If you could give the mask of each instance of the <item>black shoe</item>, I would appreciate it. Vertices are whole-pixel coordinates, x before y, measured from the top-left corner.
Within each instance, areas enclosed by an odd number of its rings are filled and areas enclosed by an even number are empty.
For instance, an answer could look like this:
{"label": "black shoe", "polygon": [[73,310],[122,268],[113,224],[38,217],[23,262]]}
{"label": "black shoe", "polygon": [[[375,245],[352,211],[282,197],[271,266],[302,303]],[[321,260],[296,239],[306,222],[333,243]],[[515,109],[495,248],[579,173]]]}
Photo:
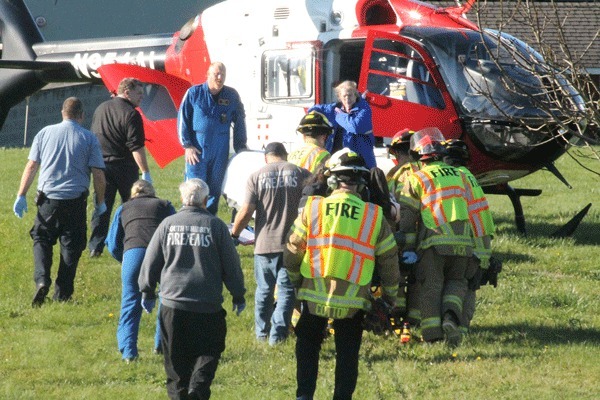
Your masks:
{"label": "black shoe", "polygon": [[94,250],[90,250],[89,256],[91,257],[89,258],[98,258],[102,255],[102,251]]}
{"label": "black shoe", "polygon": [[445,336],[446,340],[449,345],[453,347],[457,347],[461,342],[462,338],[462,334],[459,329],[458,323],[456,322],[454,317],[448,314],[446,314],[443,321],[442,326]]}
{"label": "black shoe", "polygon": [[163,351],[161,347],[156,347],[158,348],[154,348],[153,353],[153,354],[158,355],[162,355],[163,353]]}
{"label": "black shoe", "polygon": [[48,286],[42,283],[41,283],[37,285],[37,287],[36,292],[33,298],[32,303],[32,307],[36,308],[37,307],[41,307],[41,306],[44,302],[49,290]]}

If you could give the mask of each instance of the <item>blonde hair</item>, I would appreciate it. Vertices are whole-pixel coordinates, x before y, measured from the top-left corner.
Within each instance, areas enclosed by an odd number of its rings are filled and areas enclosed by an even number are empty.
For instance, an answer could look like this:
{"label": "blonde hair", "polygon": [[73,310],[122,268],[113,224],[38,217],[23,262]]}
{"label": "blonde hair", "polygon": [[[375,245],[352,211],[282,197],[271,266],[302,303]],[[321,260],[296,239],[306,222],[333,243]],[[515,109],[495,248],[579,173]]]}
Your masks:
{"label": "blonde hair", "polygon": [[353,91],[357,98],[358,96],[359,98],[359,91],[358,91],[356,82],[348,80],[342,82],[335,87],[335,92],[338,97],[339,97],[342,90],[346,90]]}
{"label": "blonde hair", "polygon": [[202,180],[197,178],[193,178],[183,182],[179,185],[179,189],[183,206],[194,206],[204,208],[204,204],[209,194],[209,189],[207,184]]}
{"label": "blonde hair", "polygon": [[130,198],[134,198],[141,195],[155,196],[155,190],[152,184],[145,180],[140,179],[136,181],[133,185],[131,189],[131,193]]}

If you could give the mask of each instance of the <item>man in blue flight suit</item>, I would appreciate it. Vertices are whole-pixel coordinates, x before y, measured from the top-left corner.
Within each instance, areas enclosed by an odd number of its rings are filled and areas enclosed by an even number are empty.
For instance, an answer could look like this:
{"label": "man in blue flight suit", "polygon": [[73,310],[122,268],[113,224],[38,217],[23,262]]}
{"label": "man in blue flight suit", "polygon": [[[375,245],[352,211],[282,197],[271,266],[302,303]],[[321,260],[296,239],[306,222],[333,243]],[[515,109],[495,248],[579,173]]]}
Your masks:
{"label": "man in blue flight suit", "polygon": [[185,150],[185,179],[200,178],[208,184],[210,192],[207,208],[212,214],[216,215],[223,182],[228,161],[230,142],[230,128],[233,123],[233,149],[237,153],[247,148],[247,142],[244,108],[239,95],[235,89],[224,85],[227,70],[222,62],[213,62],[208,69],[206,82],[202,84],[193,86],[187,91],[183,99],[178,115],[178,134],[180,142]]}

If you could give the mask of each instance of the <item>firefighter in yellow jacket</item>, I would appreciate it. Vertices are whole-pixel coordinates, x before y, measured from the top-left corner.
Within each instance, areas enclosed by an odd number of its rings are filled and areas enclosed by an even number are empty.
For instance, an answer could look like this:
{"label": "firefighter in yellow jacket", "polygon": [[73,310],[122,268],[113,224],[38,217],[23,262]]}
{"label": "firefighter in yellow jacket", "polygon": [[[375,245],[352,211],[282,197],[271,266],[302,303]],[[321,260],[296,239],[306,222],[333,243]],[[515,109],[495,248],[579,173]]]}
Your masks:
{"label": "firefighter in yellow jacket", "polygon": [[463,321],[463,303],[467,288],[467,268],[469,259],[472,255],[472,241],[465,187],[467,179],[461,171],[442,162],[445,150],[442,144],[445,140],[438,128],[425,128],[411,136],[411,150],[418,153],[422,168],[409,176],[408,183],[403,189],[406,194],[418,201],[419,208],[405,209],[399,222],[400,227],[418,224],[417,240],[420,259],[416,268],[416,274],[420,289],[421,333],[425,342],[434,342],[445,338],[450,345],[458,345],[462,337],[460,326]]}
{"label": "firefighter in yellow jacket", "polygon": [[381,207],[362,201],[359,194],[369,172],[362,157],[356,153],[340,151],[332,156],[327,168],[328,184],[333,191],[328,197],[312,196],[308,198],[306,205],[290,230],[284,254],[284,259],[290,278],[297,288],[297,298],[302,301],[302,311],[296,327],[297,390],[296,395],[298,399],[313,399],[318,373],[319,354],[328,318],[332,318],[335,331],[336,359],[334,399],[351,399],[356,386],[358,374],[358,359],[362,338],[364,312],[370,309],[370,284],[374,270],[378,272],[381,282],[383,297],[391,306],[395,304],[399,280],[399,273],[397,249],[391,230],[384,218]]}
{"label": "firefighter in yellow jacket", "polygon": [[[394,225],[395,236],[400,256],[400,283],[398,296],[397,311],[401,316],[403,320],[413,326],[418,326],[421,320],[419,305],[419,287],[415,275],[415,269],[417,260],[415,251],[416,245],[416,225],[409,226],[406,232],[399,230],[397,224]],[[389,154],[396,158],[397,164],[389,170],[386,176],[390,193],[401,207],[417,209],[419,205],[417,200],[403,193],[403,189],[407,182],[409,176],[420,169],[420,163],[412,158],[410,154],[410,139],[415,132],[405,128],[394,135],[388,149]],[[408,257],[403,257],[406,250]],[[401,210],[399,219],[403,218]]]}
{"label": "firefighter in yellow jacket", "polygon": [[306,169],[310,172],[314,174],[324,167],[331,155],[325,148],[325,143],[328,137],[334,130],[332,125],[324,115],[316,111],[312,111],[304,116],[301,120],[297,128],[297,132],[302,134],[305,145],[289,154],[288,161],[298,166]]}
{"label": "firefighter in yellow jacket", "polygon": [[446,163],[460,169],[465,175],[469,183],[467,190],[467,200],[474,245],[473,256],[470,260],[467,276],[472,276],[468,283],[468,288],[463,307],[463,314],[464,318],[463,333],[467,332],[475,312],[476,291],[480,286],[483,274],[489,270],[490,260],[492,251],[491,242],[495,233],[495,224],[484,192],[477,180],[465,165],[469,161],[470,157],[467,145],[462,140],[452,139],[444,143],[447,153],[444,159]]}

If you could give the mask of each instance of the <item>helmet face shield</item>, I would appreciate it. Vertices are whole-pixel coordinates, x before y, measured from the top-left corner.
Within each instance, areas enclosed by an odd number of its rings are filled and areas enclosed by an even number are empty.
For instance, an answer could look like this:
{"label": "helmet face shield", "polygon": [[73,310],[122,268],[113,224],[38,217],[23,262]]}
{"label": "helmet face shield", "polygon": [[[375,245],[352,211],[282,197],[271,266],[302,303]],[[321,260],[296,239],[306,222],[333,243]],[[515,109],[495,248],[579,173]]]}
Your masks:
{"label": "helmet face shield", "polygon": [[443,143],[445,142],[445,138],[439,129],[434,127],[425,128],[415,133],[410,139],[411,143],[410,150],[420,155],[420,160],[423,160],[437,156],[443,156],[446,152]]}

